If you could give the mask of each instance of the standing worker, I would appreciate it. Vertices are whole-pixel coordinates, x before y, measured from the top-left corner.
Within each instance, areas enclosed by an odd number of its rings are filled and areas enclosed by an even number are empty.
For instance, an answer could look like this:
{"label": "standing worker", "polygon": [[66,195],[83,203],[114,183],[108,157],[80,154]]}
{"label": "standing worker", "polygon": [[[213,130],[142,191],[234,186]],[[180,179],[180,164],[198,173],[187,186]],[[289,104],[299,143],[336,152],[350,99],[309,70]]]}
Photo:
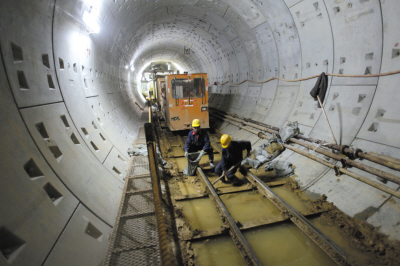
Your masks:
{"label": "standing worker", "polygon": [[188,153],[195,152],[199,150],[201,150],[200,154],[196,160],[194,161],[199,162],[201,158],[204,154],[204,152],[207,152],[209,159],[210,164],[210,168],[214,168],[214,163],[213,165],[214,158],[213,149],[210,144],[210,140],[207,133],[206,132],[202,132],[200,127],[201,123],[199,119],[194,119],[192,122],[192,127],[193,129],[189,132],[184,148],[185,153],[185,157],[188,158]]}
{"label": "standing worker", "polygon": [[[241,183],[239,179],[235,175],[238,168],[240,172],[244,175],[246,175],[245,171],[240,168],[240,164],[243,159],[243,151],[247,149],[247,157],[251,156],[250,155],[251,147],[251,141],[233,141],[230,135],[225,134],[221,136],[220,140],[222,148],[221,162],[216,166],[215,173],[219,176],[225,175],[224,176],[221,181],[225,183],[233,183],[233,185],[240,185]],[[224,179],[227,178],[227,180]]]}

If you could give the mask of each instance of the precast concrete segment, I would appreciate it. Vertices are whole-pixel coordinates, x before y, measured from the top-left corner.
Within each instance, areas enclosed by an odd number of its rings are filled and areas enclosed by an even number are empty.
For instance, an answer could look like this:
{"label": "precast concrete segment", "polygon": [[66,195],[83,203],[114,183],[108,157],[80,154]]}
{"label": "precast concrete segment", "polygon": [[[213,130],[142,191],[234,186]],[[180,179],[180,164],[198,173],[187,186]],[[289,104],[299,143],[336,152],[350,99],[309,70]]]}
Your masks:
{"label": "precast concrete segment", "polygon": [[[52,16],[54,5],[54,0],[33,1],[4,2],[1,2],[0,7],[1,26],[0,30],[2,37],[0,42],[5,66],[12,91],[18,107],[25,107],[63,101],[54,70],[53,46],[52,45]],[[24,9],[18,8],[24,5]]]}
{"label": "precast concrete segment", "polygon": [[205,186],[209,192],[209,196],[211,200],[215,203],[216,207],[220,210],[220,213],[227,221],[231,230],[229,232],[234,240],[235,244],[239,246],[239,250],[242,256],[248,265],[261,265],[254,252],[251,248],[231,216],[223,203],[215,191],[215,190],[208,179],[200,168],[197,168],[197,173],[201,178]]}
{"label": "precast concrete segment", "polygon": [[302,215],[294,209],[288,204],[284,201],[257,177],[248,171],[246,177],[253,185],[257,187],[260,192],[269,199],[283,212],[288,212],[291,217],[291,221],[294,223],[309,237],[325,252],[339,265],[353,265],[345,256],[345,254],[335,243],[330,240],[316,228]]}
{"label": "precast concrete segment", "polygon": [[[0,237],[2,244],[0,256],[0,265],[41,265],[50,254],[53,247],[70,220],[79,204],[78,200],[70,190],[62,182],[43,157],[31,136],[20,114],[8,83],[3,60],[0,52],[0,147],[0,167],[1,171],[0,194]],[[4,239],[8,239],[4,244]]]}
{"label": "precast concrete segment", "polygon": [[112,231],[112,228],[100,220],[89,210],[80,204],[63,232],[54,247],[47,259],[42,265],[48,266],[53,265],[100,265],[103,259],[107,248],[109,237]]}
{"label": "precast concrete segment", "polygon": [[102,63],[107,61],[102,52],[102,46],[98,44],[81,29],[81,25],[76,18],[80,17],[79,12],[69,1],[59,1],[55,7],[52,33],[53,37],[54,61],[52,62],[65,103],[75,125],[88,147],[92,147],[91,141],[100,149],[92,152],[102,164],[114,145],[122,156],[126,155],[120,151],[126,151],[126,147],[133,142],[137,128],[128,126],[126,124],[139,122],[138,116],[132,111],[127,103],[132,97],[124,79],[117,78],[118,74],[111,70],[116,68]]}
{"label": "precast concrete segment", "polygon": [[[31,135],[44,157],[66,186],[73,191],[77,198],[88,208],[109,224],[112,224],[116,216],[119,196],[122,190],[122,183],[107,170],[93,155],[80,136],[73,124],[64,103],[52,104],[22,109],[21,114]],[[98,148],[97,146],[91,146],[92,150]],[[66,126],[66,120],[69,126]]]}

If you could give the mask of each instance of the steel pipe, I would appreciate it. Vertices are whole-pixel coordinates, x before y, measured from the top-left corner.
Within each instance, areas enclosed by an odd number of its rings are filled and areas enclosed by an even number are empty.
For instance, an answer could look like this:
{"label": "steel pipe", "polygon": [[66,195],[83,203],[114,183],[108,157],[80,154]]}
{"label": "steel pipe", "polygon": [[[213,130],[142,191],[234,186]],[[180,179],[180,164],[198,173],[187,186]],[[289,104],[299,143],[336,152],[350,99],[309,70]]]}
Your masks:
{"label": "steel pipe", "polygon": [[[326,141],[315,139],[300,134],[295,137],[300,139],[314,143],[320,144],[324,144],[325,146],[338,151],[347,156],[351,159],[359,158],[368,160],[377,163],[395,170],[400,170],[400,161],[399,159],[387,156],[378,155],[372,152],[366,153],[359,149],[354,149],[350,148],[346,145],[329,144]],[[228,113],[227,117],[235,121],[243,123],[267,132],[273,134],[279,134],[279,128],[278,128],[259,122],[253,120],[238,116],[235,114]],[[265,126],[263,130],[260,125]],[[251,125],[252,122],[256,125]]]}
{"label": "steel pipe", "polygon": [[[318,152],[339,161],[344,160],[347,164],[368,172],[375,175],[398,184],[400,184],[400,178],[394,175],[377,169],[349,159],[350,158],[342,158],[342,157],[338,155],[320,148],[308,143],[299,140],[294,138],[289,139],[293,142]],[[259,132],[255,133],[254,130],[251,130],[243,126],[238,124],[241,122],[236,123],[230,122],[233,124],[239,127],[255,134],[258,135]],[[273,130],[265,129],[263,130],[266,131],[270,133],[279,133],[277,132],[270,132]],[[328,147],[332,147],[334,145],[327,145]],[[258,126],[256,127],[252,126],[252,127],[256,128],[260,128]],[[229,119],[233,120],[234,119],[228,118]],[[359,153],[361,153],[360,150]]]}
{"label": "steel pipe", "polygon": [[330,163],[327,161],[309,154],[307,152],[303,151],[300,150],[290,146],[290,145],[285,144],[284,146],[289,149],[309,158],[321,163],[335,170],[352,177],[356,179],[374,187],[392,195],[398,198],[400,198],[400,191],[397,191],[375,181],[373,181],[363,176],[350,171],[342,167],[339,167]]}
{"label": "steel pipe", "polygon": [[346,158],[342,158],[342,157],[329,151],[325,150],[313,145],[297,139],[293,138],[289,139],[293,142],[305,147],[316,151],[322,154],[337,160],[340,161],[343,159],[346,163],[347,164],[365,171],[378,176],[395,183],[400,184],[400,177],[398,177],[394,175],[377,169]]}
{"label": "steel pipe", "polygon": [[158,171],[154,142],[152,124],[148,123],[145,123],[145,127],[146,141],[147,145],[151,180],[154,199],[156,219],[157,223],[158,235],[160,252],[162,265],[168,266],[172,264],[171,254],[170,254],[168,237],[165,225],[164,217],[161,204],[161,193],[160,180],[158,175]]}

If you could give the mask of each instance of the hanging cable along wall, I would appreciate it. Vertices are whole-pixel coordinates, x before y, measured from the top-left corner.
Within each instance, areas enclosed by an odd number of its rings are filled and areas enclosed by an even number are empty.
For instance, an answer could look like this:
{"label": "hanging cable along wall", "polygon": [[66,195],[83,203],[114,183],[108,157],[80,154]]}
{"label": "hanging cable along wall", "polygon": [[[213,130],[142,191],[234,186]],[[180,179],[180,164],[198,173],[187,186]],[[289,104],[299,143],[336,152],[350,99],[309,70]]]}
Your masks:
{"label": "hanging cable along wall", "polygon": [[[243,84],[245,82],[250,82],[260,84],[266,83],[275,79],[287,82],[296,82],[303,81],[319,77],[321,75],[313,75],[315,76],[305,77],[307,78],[289,80],[276,77],[271,78],[267,80],[259,82],[251,80],[244,80],[238,83],[233,83],[235,82],[228,81],[221,83],[219,83],[215,82],[214,85],[224,85],[230,83],[230,84],[239,85]],[[334,74],[325,74],[326,76],[347,77],[361,78],[376,77],[387,76],[389,75],[400,74],[400,70],[389,72],[377,74],[363,75],[354,75]]]}

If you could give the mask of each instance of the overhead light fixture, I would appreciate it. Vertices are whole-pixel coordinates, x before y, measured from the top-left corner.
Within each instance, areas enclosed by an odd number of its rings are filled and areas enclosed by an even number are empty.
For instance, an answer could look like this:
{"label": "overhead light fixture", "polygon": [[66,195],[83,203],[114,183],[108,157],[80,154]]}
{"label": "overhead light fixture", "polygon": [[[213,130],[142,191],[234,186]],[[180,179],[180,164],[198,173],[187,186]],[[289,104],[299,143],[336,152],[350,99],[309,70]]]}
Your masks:
{"label": "overhead light fixture", "polygon": [[98,8],[95,6],[90,4],[93,4],[91,3],[87,3],[88,8],[84,11],[83,18],[83,20],[89,33],[99,33],[100,29],[100,27],[98,23]]}

